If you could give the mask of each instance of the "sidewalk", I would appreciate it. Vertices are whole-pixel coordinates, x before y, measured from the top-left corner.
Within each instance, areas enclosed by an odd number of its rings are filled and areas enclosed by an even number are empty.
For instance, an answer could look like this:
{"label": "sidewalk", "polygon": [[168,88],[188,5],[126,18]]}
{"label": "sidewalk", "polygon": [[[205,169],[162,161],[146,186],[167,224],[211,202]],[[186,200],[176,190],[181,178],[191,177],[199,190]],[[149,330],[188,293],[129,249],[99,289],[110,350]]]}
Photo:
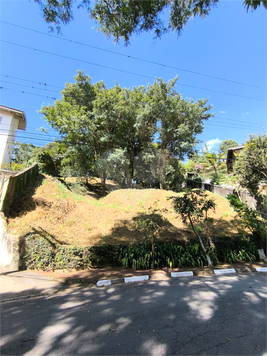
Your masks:
{"label": "sidewalk", "polygon": [[189,268],[150,270],[146,270],[138,271],[129,269],[115,268],[94,269],[81,271],[67,272],[57,271],[53,272],[33,271],[10,271],[0,270],[0,300],[4,301],[37,296],[42,295],[54,294],[68,287],[76,288],[96,286],[97,281],[102,280],[110,279],[117,283],[122,283],[125,277],[148,275],[150,280],[162,280],[171,279],[170,274],[173,272],[193,271],[194,276],[201,276],[214,275],[213,269],[223,269],[234,268],[237,273],[245,273],[256,272],[256,268],[262,267],[266,267],[266,263],[262,262],[250,263],[226,264],[213,267],[193,268]]}

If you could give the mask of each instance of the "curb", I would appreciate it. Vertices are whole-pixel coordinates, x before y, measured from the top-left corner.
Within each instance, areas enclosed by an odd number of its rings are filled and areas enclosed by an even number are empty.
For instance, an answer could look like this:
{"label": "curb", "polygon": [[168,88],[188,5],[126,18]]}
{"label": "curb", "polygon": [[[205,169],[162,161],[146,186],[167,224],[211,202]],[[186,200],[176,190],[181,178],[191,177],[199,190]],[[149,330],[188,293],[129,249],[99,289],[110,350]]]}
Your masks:
{"label": "curb", "polygon": [[[129,277],[114,279],[100,280],[96,283],[97,287],[101,287],[108,286],[114,284],[119,284],[124,283],[126,284],[136,282],[140,282],[150,280],[169,280],[173,278],[180,278],[197,276],[201,276],[202,274],[195,273],[195,275],[193,271],[185,271],[181,272],[171,272],[168,276],[164,276],[161,274],[145,275],[141,276]],[[267,267],[260,267],[258,268],[241,268],[233,269],[235,268],[223,269],[214,269],[212,274],[210,273],[205,275],[219,275],[239,273],[250,272],[261,272],[267,273]]]}

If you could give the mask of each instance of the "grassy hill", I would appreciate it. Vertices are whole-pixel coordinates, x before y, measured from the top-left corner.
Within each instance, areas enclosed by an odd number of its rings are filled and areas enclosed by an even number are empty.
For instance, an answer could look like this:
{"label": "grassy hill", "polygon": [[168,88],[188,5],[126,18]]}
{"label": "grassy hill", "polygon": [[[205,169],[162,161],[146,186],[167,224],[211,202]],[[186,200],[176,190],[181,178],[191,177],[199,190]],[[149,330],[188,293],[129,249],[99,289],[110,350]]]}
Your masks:
{"label": "grassy hill", "polygon": [[[88,179],[81,184],[74,179],[68,179],[64,183],[55,178],[40,175],[33,186],[29,187],[14,203],[7,219],[9,233],[18,236],[22,236],[32,232],[44,236],[48,234],[58,242],[65,244],[83,246],[91,246],[96,244],[109,243],[113,244],[122,243],[131,243],[144,241],[144,237],[137,227],[138,219],[145,215],[151,219],[151,212],[148,208],[168,209],[162,214],[163,218],[161,226],[157,237],[162,240],[177,239],[175,240],[195,239],[190,227],[183,224],[172,209],[170,197],[178,194],[170,191],[151,189],[117,189],[115,182],[107,181],[108,191],[102,198],[99,179]],[[213,221],[209,223],[211,237],[230,237],[243,231],[240,227],[240,221],[226,199],[215,194],[208,193],[216,202],[216,211],[209,215]],[[201,235],[204,231],[200,224],[197,228]]]}

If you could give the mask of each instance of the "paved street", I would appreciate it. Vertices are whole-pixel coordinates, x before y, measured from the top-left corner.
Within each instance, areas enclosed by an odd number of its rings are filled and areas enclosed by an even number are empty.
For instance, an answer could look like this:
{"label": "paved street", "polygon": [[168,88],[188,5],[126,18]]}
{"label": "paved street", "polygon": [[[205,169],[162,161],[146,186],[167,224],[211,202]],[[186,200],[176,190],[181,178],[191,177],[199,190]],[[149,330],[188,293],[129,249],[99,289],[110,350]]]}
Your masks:
{"label": "paved street", "polygon": [[184,278],[179,280],[151,281],[139,284],[119,285],[101,288],[82,288],[70,289],[52,296],[45,296],[1,303],[1,355],[8,355],[167,355],[266,355],[266,303],[267,293],[266,276],[261,273],[246,274]]}

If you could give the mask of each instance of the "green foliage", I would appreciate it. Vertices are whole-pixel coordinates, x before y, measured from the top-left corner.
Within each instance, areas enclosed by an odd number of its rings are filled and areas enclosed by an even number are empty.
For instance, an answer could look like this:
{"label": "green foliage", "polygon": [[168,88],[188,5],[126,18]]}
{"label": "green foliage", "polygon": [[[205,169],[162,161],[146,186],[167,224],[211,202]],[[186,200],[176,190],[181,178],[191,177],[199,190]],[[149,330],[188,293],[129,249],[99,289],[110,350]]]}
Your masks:
{"label": "green foliage", "polygon": [[204,154],[203,154],[206,159],[207,164],[203,164],[209,172],[209,170],[214,170],[215,174],[218,174],[218,171],[219,169],[224,167],[225,169],[226,165],[224,161],[223,154],[224,153],[219,153],[217,154],[214,152],[205,151]]}
{"label": "green foliage", "polygon": [[192,160],[187,161],[184,165],[184,168],[186,173],[196,172],[196,168],[195,167],[196,165],[194,161]]}
{"label": "green foliage", "polygon": [[47,239],[35,237],[28,237],[26,244],[27,249],[24,258],[26,268],[30,269],[41,270],[55,270],[55,264],[56,246]]}
{"label": "green foliage", "polygon": [[171,197],[173,200],[173,205],[175,212],[181,216],[184,223],[190,220],[197,219],[207,219],[207,214],[209,210],[215,209],[215,202],[211,199],[207,199],[208,195],[201,189],[194,189],[185,192],[182,196],[176,197]]}
{"label": "green foliage", "polygon": [[[206,100],[186,101],[174,88],[177,78],[165,83],[160,77],[152,85],[136,87],[131,89],[123,88],[116,84],[113,88],[107,89],[102,81],[95,84],[90,83],[92,79],[79,70],[74,83],[67,83],[65,88],[62,92],[62,99],[56,101],[54,105],[43,106],[41,111],[50,126],[57,130],[62,138],[62,143],[65,147],[65,152],[52,152],[45,150],[39,158],[43,161],[43,168],[55,173],[65,175],[74,171],[78,175],[88,175],[97,172],[104,186],[107,177],[115,178],[121,184],[129,187],[133,180],[145,185],[158,185],[162,188],[170,186],[177,187],[180,183],[181,178],[180,167],[176,161],[192,153],[196,142],[196,135],[203,131],[203,122],[213,115],[207,112],[211,109]],[[158,132],[159,136],[157,145],[154,141],[154,135]],[[58,157],[60,166],[56,167]]]}
{"label": "green foliage", "polygon": [[254,237],[255,244],[259,249],[263,248],[263,247],[266,242],[267,231],[266,224],[261,218],[259,213],[255,210],[251,208],[246,204],[241,202],[237,196],[233,194],[228,194],[227,199],[229,200],[230,204],[234,208],[238,215],[241,219],[241,222],[243,226],[251,231]]}
{"label": "green foliage", "polygon": [[[98,0],[92,3],[95,6],[91,7],[89,0],[83,0],[78,3],[78,7],[84,8],[89,12],[91,17],[98,22],[98,28],[108,37],[113,36],[116,43],[121,37],[127,45],[130,38],[134,33],[147,32],[154,30],[155,37],[160,37],[167,32],[174,31],[180,36],[184,27],[189,20],[194,17],[198,17],[205,18],[209,13],[212,7],[216,6],[219,0],[194,1],[189,0],[179,1],[168,1],[164,0],[144,1],[110,0],[104,1]],[[60,32],[61,24],[66,25],[73,19],[73,12],[74,0],[33,0],[40,5],[45,22],[51,25],[51,29],[55,28]],[[267,9],[267,4],[266,0],[245,0],[244,5],[248,11],[250,9],[254,10],[262,4]],[[165,12],[169,14],[168,25],[165,24],[162,15]]]}
{"label": "green foliage", "polygon": [[5,164],[1,165],[1,169],[3,169],[13,172],[17,172],[22,171],[30,166],[28,165],[30,164],[25,163],[21,163],[11,162],[11,163],[7,165],[8,164]]}
{"label": "green foliage", "polygon": [[211,176],[211,184],[217,185],[221,185],[227,183],[229,180],[228,176],[224,174],[220,173],[216,174],[217,173],[213,173]]}
{"label": "green foliage", "polygon": [[[46,270],[45,271],[58,269],[71,270],[77,270],[86,269],[90,267],[122,266],[126,268],[141,269],[157,268],[200,267],[207,265],[207,260],[205,254],[199,244],[195,243],[174,241],[170,242],[157,241],[153,242],[154,258],[153,260],[151,241],[132,245],[98,245],[90,247],[82,247],[54,244],[48,239],[27,236],[27,251],[24,257],[25,264],[28,269]],[[255,261],[259,259],[257,249],[253,243],[248,239],[240,239],[232,241],[231,239],[218,242],[215,249],[209,252],[214,265],[221,263],[235,263],[243,261]]]}
{"label": "green foliage", "polygon": [[35,162],[32,161],[32,154],[35,147],[33,144],[20,143],[17,141],[15,141],[13,151],[13,155],[12,162],[19,164],[28,165]]}
{"label": "green foliage", "polygon": [[221,144],[219,148],[219,153],[222,153],[224,158],[228,157],[227,156],[228,149],[234,147],[238,146],[238,142],[231,139],[226,139],[228,140],[224,140]]}
{"label": "green foliage", "polygon": [[[208,195],[201,189],[193,189],[185,192],[182,196],[176,197],[171,197],[173,200],[173,206],[176,213],[181,216],[183,223],[189,222],[196,237],[199,239],[201,247],[206,255],[209,265],[213,264],[208,253],[208,250],[214,247],[211,239],[208,234],[207,237],[209,244],[207,248],[206,248],[202,239],[196,229],[196,221],[203,219],[205,222],[207,219],[208,211],[213,209],[214,211],[216,205],[212,199],[208,199]],[[205,230],[208,232],[208,229]]]}
{"label": "green foliage", "polygon": [[261,189],[260,183],[263,187],[267,185],[267,137],[266,133],[261,135],[250,135],[249,139],[246,142],[245,146],[238,156],[234,168],[234,174],[238,175],[238,180],[242,188],[247,188],[252,195],[256,195],[260,193]]}

